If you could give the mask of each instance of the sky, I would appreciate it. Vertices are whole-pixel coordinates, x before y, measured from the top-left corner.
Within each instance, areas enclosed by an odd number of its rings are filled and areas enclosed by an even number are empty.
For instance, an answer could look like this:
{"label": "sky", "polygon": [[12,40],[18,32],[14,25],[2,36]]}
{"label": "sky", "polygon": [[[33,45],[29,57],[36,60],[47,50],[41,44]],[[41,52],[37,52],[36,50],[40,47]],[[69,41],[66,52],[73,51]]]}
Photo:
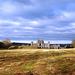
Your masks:
{"label": "sky", "polygon": [[75,0],[0,0],[0,40],[4,40],[4,39],[8,38],[12,41],[22,41],[20,42],[29,41],[33,41],[31,40],[36,41],[38,39],[42,39],[46,41],[53,41],[53,43],[59,42],[62,43],[62,42],[65,43],[71,43],[72,40],[75,39]]}

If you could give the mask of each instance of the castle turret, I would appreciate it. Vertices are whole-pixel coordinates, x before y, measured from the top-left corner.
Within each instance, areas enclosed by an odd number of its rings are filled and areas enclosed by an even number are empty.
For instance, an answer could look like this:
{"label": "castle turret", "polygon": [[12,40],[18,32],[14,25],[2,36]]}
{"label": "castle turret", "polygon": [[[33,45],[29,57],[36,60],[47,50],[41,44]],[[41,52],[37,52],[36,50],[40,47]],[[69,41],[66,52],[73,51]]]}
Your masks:
{"label": "castle turret", "polygon": [[31,46],[33,46],[33,40],[31,43]]}
{"label": "castle turret", "polygon": [[50,49],[50,41],[48,41],[48,49]]}
{"label": "castle turret", "polygon": [[44,41],[43,40],[39,40],[41,41],[41,48],[44,48]]}

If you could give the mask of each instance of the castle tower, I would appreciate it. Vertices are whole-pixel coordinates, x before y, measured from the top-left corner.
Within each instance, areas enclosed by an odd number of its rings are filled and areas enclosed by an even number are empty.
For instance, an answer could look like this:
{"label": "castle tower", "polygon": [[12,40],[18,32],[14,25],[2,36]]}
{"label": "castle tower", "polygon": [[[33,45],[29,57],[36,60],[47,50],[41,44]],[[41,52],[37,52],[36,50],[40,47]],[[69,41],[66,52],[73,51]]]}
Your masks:
{"label": "castle tower", "polygon": [[31,43],[31,46],[33,46],[33,40]]}
{"label": "castle tower", "polygon": [[41,45],[41,43],[39,39],[38,38],[37,45],[39,48]]}
{"label": "castle tower", "polygon": [[50,49],[50,41],[48,41],[48,49]]}
{"label": "castle tower", "polygon": [[44,48],[44,42],[45,41],[41,40],[41,48]]}

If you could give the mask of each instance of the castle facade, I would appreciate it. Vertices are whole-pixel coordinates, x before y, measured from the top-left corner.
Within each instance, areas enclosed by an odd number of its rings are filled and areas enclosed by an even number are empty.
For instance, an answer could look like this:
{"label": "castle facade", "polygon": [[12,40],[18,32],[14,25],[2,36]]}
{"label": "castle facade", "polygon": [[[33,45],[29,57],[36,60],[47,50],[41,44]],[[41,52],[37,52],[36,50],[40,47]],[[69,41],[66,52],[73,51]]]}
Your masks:
{"label": "castle facade", "polygon": [[48,40],[48,43],[44,43],[44,40],[38,40],[37,43],[33,43],[33,41],[31,42],[31,46],[38,46],[40,48],[46,48],[50,49],[50,42]]}

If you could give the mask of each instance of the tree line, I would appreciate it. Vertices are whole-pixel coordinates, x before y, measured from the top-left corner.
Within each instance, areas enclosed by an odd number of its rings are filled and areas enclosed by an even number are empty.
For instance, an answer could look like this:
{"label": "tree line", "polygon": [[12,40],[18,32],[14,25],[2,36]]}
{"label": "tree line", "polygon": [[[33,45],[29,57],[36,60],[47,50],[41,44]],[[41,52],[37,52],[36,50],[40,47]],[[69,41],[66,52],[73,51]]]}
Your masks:
{"label": "tree line", "polygon": [[[0,49],[7,49],[11,46],[12,46],[10,39],[6,38],[8,39],[6,39],[1,42],[0,43]],[[66,48],[71,48],[75,48],[75,40],[72,41],[72,46],[70,47],[70,45],[67,45]],[[16,47],[16,46],[15,45],[15,47]]]}

